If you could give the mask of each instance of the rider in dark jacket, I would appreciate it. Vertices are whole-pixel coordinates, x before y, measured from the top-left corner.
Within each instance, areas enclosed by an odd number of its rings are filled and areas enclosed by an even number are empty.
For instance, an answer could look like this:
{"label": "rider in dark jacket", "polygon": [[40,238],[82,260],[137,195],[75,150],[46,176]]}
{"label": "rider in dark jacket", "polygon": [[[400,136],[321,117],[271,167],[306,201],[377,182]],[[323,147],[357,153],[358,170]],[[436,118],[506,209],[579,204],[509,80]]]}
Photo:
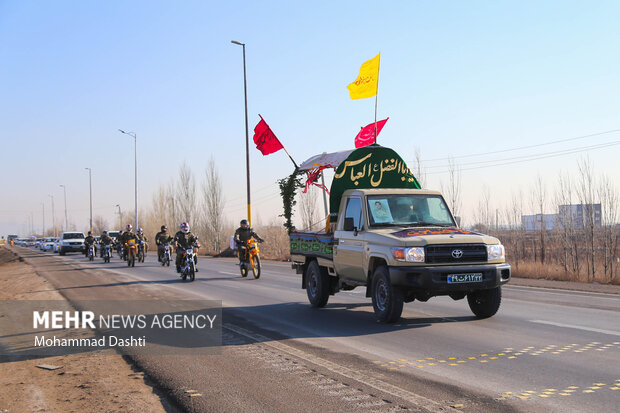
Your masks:
{"label": "rider in dark jacket", "polygon": [[[176,245],[176,250],[177,254],[176,259],[176,268],[177,272],[181,273],[181,263],[183,255],[184,249],[188,249],[193,247],[194,245],[198,245],[198,238],[191,233],[189,229],[189,224],[186,222],[182,222],[180,225],[180,229],[175,235],[173,241]],[[195,271],[198,272],[198,268],[196,266]],[[195,264],[197,264],[197,258],[196,256]]]}
{"label": "rider in dark jacket", "polygon": [[161,261],[164,251],[164,246],[170,243],[174,238],[167,232],[167,228],[166,224],[161,226],[161,231],[155,235],[155,242],[158,248],[158,261]]}
{"label": "rider in dark jacket", "polygon": [[258,236],[249,225],[248,220],[244,219],[240,221],[240,226],[235,232],[234,239],[237,246],[239,250],[239,257],[240,261],[245,261],[246,259],[247,241],[252,238],[256,238],[259,242],[263,242],[263,239]]}

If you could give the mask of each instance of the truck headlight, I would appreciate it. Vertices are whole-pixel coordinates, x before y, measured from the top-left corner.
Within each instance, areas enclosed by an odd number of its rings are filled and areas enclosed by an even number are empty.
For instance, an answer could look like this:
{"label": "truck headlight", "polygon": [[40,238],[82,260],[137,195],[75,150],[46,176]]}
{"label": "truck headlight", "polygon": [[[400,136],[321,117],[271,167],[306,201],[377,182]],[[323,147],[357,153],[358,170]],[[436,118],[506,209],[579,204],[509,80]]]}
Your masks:
{"label": "truck headlight", "polygon": [[495,245],[488,245],[486,246],[487,250],[487,260],[490,261],[494,261],[498,260],[505,259],[505,250],[503,245],[502,244],[499,244]]}
{"label": "truck headlight", "polygon": [[425,260],[425,253],[423,247],[413,247],[411,248],[392,248],[391,250],[393,255],[396,260],[406,262],[414,262],[423,263]]}

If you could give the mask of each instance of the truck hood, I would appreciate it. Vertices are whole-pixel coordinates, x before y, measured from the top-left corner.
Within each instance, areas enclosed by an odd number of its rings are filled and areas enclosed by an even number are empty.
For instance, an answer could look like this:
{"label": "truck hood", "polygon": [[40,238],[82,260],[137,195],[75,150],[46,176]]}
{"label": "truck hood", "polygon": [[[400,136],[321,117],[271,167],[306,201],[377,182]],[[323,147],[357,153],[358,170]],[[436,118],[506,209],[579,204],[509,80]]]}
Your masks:
{"label": "truck hood", "polygon": [[390,228],[374,229],[370,230],[368,235],[373,238],[374,242],[391,245],[410,246],[425,246],[431,244],[484,244],[491,245],[500,243],[497,238],[482,234],[464,230],[458,228],[430,227],[408,228],[394,227]]}

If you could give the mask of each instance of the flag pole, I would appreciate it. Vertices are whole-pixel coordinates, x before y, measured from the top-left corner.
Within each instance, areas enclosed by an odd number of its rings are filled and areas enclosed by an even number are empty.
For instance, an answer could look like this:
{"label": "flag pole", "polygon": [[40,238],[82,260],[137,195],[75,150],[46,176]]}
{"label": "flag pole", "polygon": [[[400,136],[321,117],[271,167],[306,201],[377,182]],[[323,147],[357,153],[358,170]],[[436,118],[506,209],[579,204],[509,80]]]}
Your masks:
{"label": "flag pole", "polygon": [[380,65],[380,58],[379,61],[377,72],[377,81],[375,97],[375,117],[374,138],[374,142],[376,145],[377,141],[377,112],[378,92],[379,77]]}
{"label": "flag pole", "polygon": [[[294,165],[296,169],[298,169],[298,165],[297,164],[289,153],[281,142],[279,143],[283,146],[282,147]],[[269,129],[270,131],[271,129],[267,123],[262,117],[263,116],[259,114],[259,116],[264,123],[265,121],[265,123]],[[279,139],[278,140],[279,142]]]}

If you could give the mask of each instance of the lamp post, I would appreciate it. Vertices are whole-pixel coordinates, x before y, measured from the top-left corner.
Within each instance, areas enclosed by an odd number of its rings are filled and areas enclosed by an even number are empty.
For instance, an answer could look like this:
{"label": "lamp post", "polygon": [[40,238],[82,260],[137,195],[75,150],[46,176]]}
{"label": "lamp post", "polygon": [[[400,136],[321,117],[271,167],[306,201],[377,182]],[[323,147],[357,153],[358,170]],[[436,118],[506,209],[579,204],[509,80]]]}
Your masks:
{"label": "lamp post", "polygon": [[247,193],[247,206],[248,222],[251,227],[251,209],[250,186],[250,170],[249,147],[248,122],[247,95],[247,84],[246,67],[245,48],[245,44],[235,40],[232,40],[231,43],[242,46],[243,50],[243,61],[244,83],[245,112],[245,124],[246,146],[246,159]]}
{"label": "lamp post", "polygon": [[52,213],[53,225],[54,233],[54,237],[57,237],[57,233],[56,229],[55,220],[54,201],[54,199],[53,195],[48,195],[51,199]]}
{"label": "lamp post", "polygon": [[41,202],[42,210],[42,236],[44,239],[45,235],[45,213],[44,202]]}
{"label": "lamp post", "polygon": [[60,187],[62,187],[64,192],[64,206],[65,218],[65,222],[64,231],[67,231],[68,229],[68,218],[67,211],[66,192],[66,186],[61,184]]}
{"label": "lamp post", "polygon": [[134,139],[134,178],[135,205],[135,231],[137,231],[138,225],[138,204],[137,181],[137,135],[133,132],[128,132],[118,129],[122,133],[133,137]]}
{"label": "lamp post", "polygon": [[119,230],[122,230],[122,214],[120,205],[116,204],[118,205],[114,205],[118,208],[119,222]]}
{"label": "lamp post", "polygon": [[89,227],[89,231],[93,231],[92,209],[92,172],[91,168],[84,168],[89,171],[89,182],[90,202],[90,218],[89,223],[90,223]]}

